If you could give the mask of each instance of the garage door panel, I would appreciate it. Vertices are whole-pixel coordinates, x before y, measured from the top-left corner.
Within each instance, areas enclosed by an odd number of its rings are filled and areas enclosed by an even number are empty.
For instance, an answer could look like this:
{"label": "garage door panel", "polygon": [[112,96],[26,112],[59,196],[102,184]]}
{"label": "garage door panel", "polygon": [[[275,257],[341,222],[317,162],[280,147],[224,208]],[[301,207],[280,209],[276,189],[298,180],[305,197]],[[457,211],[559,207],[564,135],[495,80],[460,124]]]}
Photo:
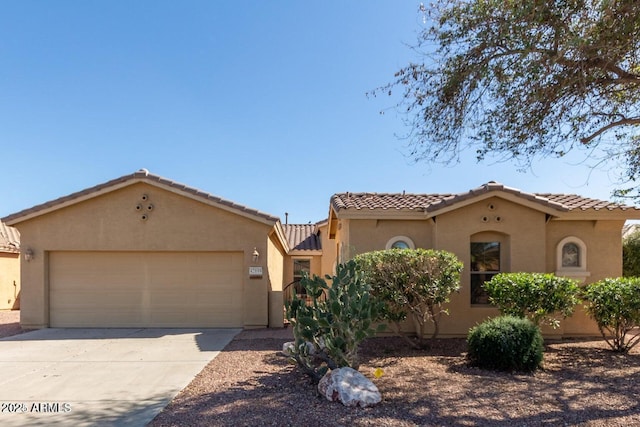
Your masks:
{"label": "garage door panel", "polygon": [[[94,307],[89,309],[78,309],[71,311],[61,311],[56,314],[56,322],[61,325],[57,327],[131,327],[131,323],[142,323],[144,319],[142,313],[138,311],[124,311],[118,310],[106,311],[96,310]],[[56,325],[51,326],[56,327]]]}
{"label": "garage door panel", "polygon": [[103,327],[239,327],[243,324],[242,253],[182,252],[139,253],[134,252],[52,252],[49,257],[50,281],[50,325],[56,327],[92,326]]}
{"label": "garage door panel", "polygon": [[122,310],[133,309],[142,305],[143,295],[139,294],[134,294],[130,291],[115,290],[109,291],[102,290],[92,291],[82,290],[84,291],[65,291],[52,293],[50,299],[52,307],[60,307],[69,306],[100,309],[98,308],[105,307],[116,308]]}

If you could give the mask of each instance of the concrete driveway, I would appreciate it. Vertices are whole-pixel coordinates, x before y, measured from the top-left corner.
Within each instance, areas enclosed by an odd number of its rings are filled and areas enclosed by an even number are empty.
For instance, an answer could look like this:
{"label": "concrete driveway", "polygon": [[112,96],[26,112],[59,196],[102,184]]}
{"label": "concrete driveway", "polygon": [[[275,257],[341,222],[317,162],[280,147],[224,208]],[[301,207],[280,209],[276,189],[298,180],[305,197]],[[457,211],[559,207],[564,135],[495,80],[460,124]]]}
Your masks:
{"label": "concrete driveway", "polygon": [[0,426],[144,426],[156,416],[232,339],[241,329],[60,329],[55,328],[34,331],[6,338],[0,339]]}

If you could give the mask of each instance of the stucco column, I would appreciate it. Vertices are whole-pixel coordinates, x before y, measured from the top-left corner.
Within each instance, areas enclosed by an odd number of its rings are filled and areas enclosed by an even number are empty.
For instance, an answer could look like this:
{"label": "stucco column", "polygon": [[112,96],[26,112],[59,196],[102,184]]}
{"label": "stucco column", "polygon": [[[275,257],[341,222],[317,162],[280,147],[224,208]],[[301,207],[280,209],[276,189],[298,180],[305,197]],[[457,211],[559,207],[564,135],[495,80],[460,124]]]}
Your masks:
{"label": "stucco column", "polygon": [[38,329],[49,327],[48,311],[49,302],[48,293],[48,281],[47,268],[48,258],[46,252],[38,251],[34,250],[33,260],[26,261],[22,255],[21,260],[21,295],[20,322],[22,327],[26,329]]}

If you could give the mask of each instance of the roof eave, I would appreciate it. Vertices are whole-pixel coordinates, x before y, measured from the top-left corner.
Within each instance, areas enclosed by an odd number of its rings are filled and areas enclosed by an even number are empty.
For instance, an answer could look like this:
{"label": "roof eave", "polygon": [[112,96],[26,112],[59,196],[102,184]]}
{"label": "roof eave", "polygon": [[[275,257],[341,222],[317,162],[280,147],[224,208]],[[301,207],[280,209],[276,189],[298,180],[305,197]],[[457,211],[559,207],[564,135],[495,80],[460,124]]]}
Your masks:
{"label": "roof eave", "polygon": [[335,218],[342,219],[383,219],[406,220],[424,220],[425,218],[424,210],[408,209],[384,209],[380,208],[370,209],[352,209],[346,209],[334,210],[335,214]]}
{"label": "roof eave", "polygon": [[284,252],[288,254],[290,252],[290,248],[283,229],[281,221],[277,221],[274,225],[274,233],[282,246],[284,250]]}
{"label": "roof eave", "polygon": [[322,250],[299,250],[295,249],[288,252],[288,255],[293,256],[320,256],[324,253],[323,252]]}
{"label": "roof eave", "polygon": [[158,176],[139,171],[133,174],[127,175],[59,198],[10,215],[1,220],[8,225],[12,226],[35,218],[109,193],[139,183],[145,183],[191,199],[244,217],[271,226],[279,222],[279,218],[250,208],[244,207],[190,187],[170,181]]}
{"label": "roof eave", "polygon": [[97,189],[88,193],[84,194],[87,190],[84,190],[43,203],[7,216],[0,220],[8,225],[12,226],[47,214],[94,198],[131,185],[141,180],[135,180],[135,182],[130,180],[112,184],[103,188]]}
{"label": "roof eave", "polygon": [[602,209],[575,209],[556,215],[554,220],[622,220],[620,221],[629,220],[640,220],[640,208],[625,208],[627,209],[618,208],[610,209],[604,208]]}

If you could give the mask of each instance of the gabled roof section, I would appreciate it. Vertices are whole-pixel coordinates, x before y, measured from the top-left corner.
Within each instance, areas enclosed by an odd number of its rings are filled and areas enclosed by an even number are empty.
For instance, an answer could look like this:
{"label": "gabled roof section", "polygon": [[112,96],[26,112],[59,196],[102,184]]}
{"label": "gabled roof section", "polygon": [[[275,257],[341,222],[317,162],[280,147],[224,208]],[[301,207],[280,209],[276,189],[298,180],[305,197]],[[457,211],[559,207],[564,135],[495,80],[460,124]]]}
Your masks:
{"label": "gabled roof section", "polygon": [[408,217],[429,217],[462,207],[490,197],[496,196],[520,203],[549,214],[556,215],[575,212],[623,212],[630,211],[634,213],[630,217],[637,217],[640,212],[640,208],[571,194],[529,193],[497,183],[492,181],[467,192],[456,194],[446,193],[442,194],[372,193],[345,193],[335,194],[331,199],[331,206],[336,213],[341,212],[353,217],[365,217],[368,213],[381,216]]}
{"label": "gabled roof section", "polygon": [[193,199],[240,215],[261,222],[271,225],[275,224],[279,218],[196,189],[150,173],[145,168],[138,171],[112,180],[33,207],[8,216],[2,219],[8,224],[13,225],[80,202],[138,183],[143,182]]}
{"label": "gabled roof section", "polygon": [[523,202],[532,202],[540,210],[548,212],[553,211],[565,212],[570,210],[568,206],[551,199],[535,193],[529,193],[492,181],[467,192],[457,194],[452,197],[445,198],[425,208],[425,212],[434,212],[444,210],[455,205],[457,207],[478,201],[498,194]]}
{"label": "gabled roof section", "polygon": [[7,253],[20,253],[20,236],[19,232],[16,228],[8,226],[2,222],[0,222],[0,252]]}
{"label": "gabled roof section", "polygon": [[282,226],[289,246],[290,252],[300,251],[307,252],[317,252],[322,250],[320,237],[318,232],[318,228],[317,224],[285,224]]}

